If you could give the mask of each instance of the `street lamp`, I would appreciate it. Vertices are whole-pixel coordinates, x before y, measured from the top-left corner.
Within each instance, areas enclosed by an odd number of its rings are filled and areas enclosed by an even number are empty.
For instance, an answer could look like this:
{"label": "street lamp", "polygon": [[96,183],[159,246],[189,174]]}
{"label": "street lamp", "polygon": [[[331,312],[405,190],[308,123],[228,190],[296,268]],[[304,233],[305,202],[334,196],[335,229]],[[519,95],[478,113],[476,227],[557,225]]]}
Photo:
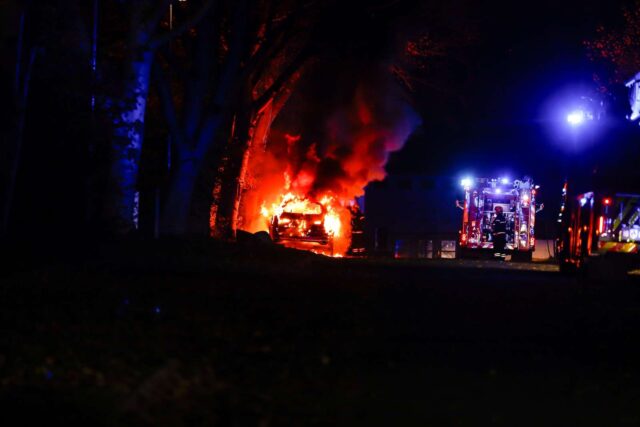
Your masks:
{"label": "street lamp", "polygon": [[574,110],[567,112],[566,121],[571,127],[580,127],[587,124],[589,122],[594,122],[599,121],[605,116],[605,104],[603,100],[586,96],[581,96],[579,102]]}
{"label": "street lamp", "polygon": [[587,117],[587,114],[585,114],[584,110],[576,110],[567,115],[566,119],[568,123],[572,126],[578,126],[583,125]]}

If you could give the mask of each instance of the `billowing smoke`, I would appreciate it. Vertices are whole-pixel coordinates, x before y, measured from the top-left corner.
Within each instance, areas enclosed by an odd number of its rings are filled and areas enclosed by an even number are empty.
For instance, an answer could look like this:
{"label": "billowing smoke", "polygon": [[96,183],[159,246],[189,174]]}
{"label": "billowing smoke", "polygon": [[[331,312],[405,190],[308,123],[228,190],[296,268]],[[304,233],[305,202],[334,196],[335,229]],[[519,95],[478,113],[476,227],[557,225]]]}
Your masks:
{"label": "billowing smoke", "polygon": [[384,167],[391,152],[401,149],[407,138],[419,123],[418,117],[396,92],[395,98],[392,89],[381,87],[375,88],[359,86],[350,105],[339,108],[326,122],[326,139],[320,147],[315,142],[308,146],[303,161],[294,167],[295,174],[292,178],[292,186],[307,194],[315,195],[330,192],[342,198],[352,199],[363,194],[365,186],[371,181],[384,179],[385,173]]}
{"label": "billowing smoke", "polygon": [[348,205],[357,197],[363,195],[365,186],[371,181],[384,179],[385,175],[385,165],[391,153],[400,149],[414,129],[419,125],[420,119],[403,98],[401,91],[392,80],[376,78],[374,82],[362,83],[355,88],[349,100],[318,119],[323,121],[321,131],[305,133],[305,129],[286,129],[277,124],[272,131],[267,151],[253,155],[251,168],[253,172],[252,190],[246,193],[244,207],[245,228],[251,231],[265,230],[268,226],[260,214],[260,206],[265,203],[269,206],[277,201],[284,194],[291,192],[300,196],[318,200],[327,195],[334,197],[344,208],[343,222],[349,223]]}

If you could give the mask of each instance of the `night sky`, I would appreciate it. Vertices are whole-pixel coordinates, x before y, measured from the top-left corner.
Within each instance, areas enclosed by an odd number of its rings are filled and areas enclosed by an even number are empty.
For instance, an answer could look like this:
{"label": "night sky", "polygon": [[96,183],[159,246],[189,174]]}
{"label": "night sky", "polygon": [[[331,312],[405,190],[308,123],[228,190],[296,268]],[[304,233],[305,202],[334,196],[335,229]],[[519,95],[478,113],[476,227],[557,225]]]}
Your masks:
{"label": "night sky", "polygon": [[[590,155],[588,149],[616,138],[630,127],[621,119],[627,108],[626,99],[617,99],[617,111],[612,111],[608,119],[608,132],[598,129],[583,129],[581,135],[569,129],[565,123],[566,110],[582,96],[592,96],[596,87],[592,78],[597,66],[587,59],[583,41],[594,37],[596,25],[613,26],[620,18],[624,1],[605,2],[584,2],[574,1],[558,2],[544,1],[527,3],[526,7],[516,1],[509,6],[488,6],[483,19],[484,39],[479,43],[480,58],[475,67],[478,75],[469,91],[469,108],[458,116],[454,127],[430,129],[427,116],[425,135],[410,141],[405,150],[394,158],[390,166],[395,170],[422,170],[415,160],[435,152],[438,160],[435,164],[444,166],[449,173],[456,171],[475,173],[530,173],[539,181],[549,182],[544,174],[562,166],[566,156],[573,158]],[[444,145],[457,149],[439,150]],[[428,143],[432,137],[437,143]]]}
{"label": "night sky", "polygon": [[[544,1],[504,5],[497,2],[474,5],[471,12],[452,12],[456,14],[465,13],[479,36],[468,59],[469,83],[460,90],[464,105],[458,105],[454,97],[450,100],[456,110],[444,108],[448,116],[418,109],[424,119],[424,130],[398,154],[394,156],[390,170],[427,172],[444,159],[448,167],[470,167],[486,154],[488,141],[495,148],[511,149],[512,154],[502,153],[495,157],[511,160],[525,151],[547,155],[549,150],[563,150],[563,137],[553,127],[564,126],[565,115],[550,111],[553,105],[570,104],[583,95],[590,95],[596,88],[592,76],[598,67],[587,59],[583,41],[593,38],[598,25],[612,26],[620,22],[623,7],[629,1],[589,2],[571,0],[562,2]],[[319,107],[322,112],[341,102],[347,87],[362,79],[373,65],[386,62],[391,49],[389,38],[401,31],[402,20],[396,16],[382,18],[373,12],[361,12],[359,24],[351,28],[351,49],[333,50],[331,56],[323,60],[308,79],[311,83],[301,88],[299,96]],[[321,115],[307,119],[312,123],[323,120]],[[451,6],[463,8],[464,2],[453,2]],[[429,99],[420,99],[421,103],[429,105]],[[447,150],[441,149],[446,142]]]}

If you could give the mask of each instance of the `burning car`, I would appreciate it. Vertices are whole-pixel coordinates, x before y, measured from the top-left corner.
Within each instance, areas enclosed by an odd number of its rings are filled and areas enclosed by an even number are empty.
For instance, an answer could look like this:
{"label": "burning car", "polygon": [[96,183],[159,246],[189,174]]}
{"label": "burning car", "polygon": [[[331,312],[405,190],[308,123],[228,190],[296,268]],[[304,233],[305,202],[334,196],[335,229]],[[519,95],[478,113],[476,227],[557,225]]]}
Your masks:
{"label": "burning car", "polygon": [[289,197],[281,204],[280,208],[276,210],[270,221],[270,233],[272,238],[275,242],[288,241],[309,242],[324,245],[328,245],[332,243],[333,238],[337,233],[339,226],[339,221],[336,223],[337,218],[330,212],[325,204],[307,199],[303,199],[295,197]]}

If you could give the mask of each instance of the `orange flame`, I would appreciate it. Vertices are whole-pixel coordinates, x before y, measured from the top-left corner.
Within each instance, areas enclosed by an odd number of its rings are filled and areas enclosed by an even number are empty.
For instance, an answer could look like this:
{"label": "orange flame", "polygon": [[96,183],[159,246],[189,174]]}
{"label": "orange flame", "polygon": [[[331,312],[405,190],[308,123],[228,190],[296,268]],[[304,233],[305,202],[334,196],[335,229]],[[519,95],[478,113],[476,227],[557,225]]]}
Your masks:
{"label": "orange flame", "polygon": [[[313,221],[314,233],[324,234],[317,228],[322,226],[325,235],[330,237],[329,249],[318,242],[311,250],[336,256],[346,254],[351,240],[352,213],[354,199],[363,195],[365,186],[371,181],[384,179],[386,173],[385,166],[390,153],[400,149],[412,131],[420,122],[419,118],[404,101],[403,97],[395,91],[395,82],[385,80],[387,75],[386,70],[363,83],[354,88],[351,101],[323,117],[324,126],[322,130],[316,130],[312,137],[303,138],[300,129],[279,129],[277,125],[271,129],[268,146],[254,153],[249,170],[254,180],[243,196],[242,228],[254,232],[274,229],[274,218],[290,220],[286,228],[293,242],[282,242],[292,246],[305,237],[302,221]],[[294,211],[307,216],[303,218],[282,213]],[[321,215],[317,219],[308,215]]]}

